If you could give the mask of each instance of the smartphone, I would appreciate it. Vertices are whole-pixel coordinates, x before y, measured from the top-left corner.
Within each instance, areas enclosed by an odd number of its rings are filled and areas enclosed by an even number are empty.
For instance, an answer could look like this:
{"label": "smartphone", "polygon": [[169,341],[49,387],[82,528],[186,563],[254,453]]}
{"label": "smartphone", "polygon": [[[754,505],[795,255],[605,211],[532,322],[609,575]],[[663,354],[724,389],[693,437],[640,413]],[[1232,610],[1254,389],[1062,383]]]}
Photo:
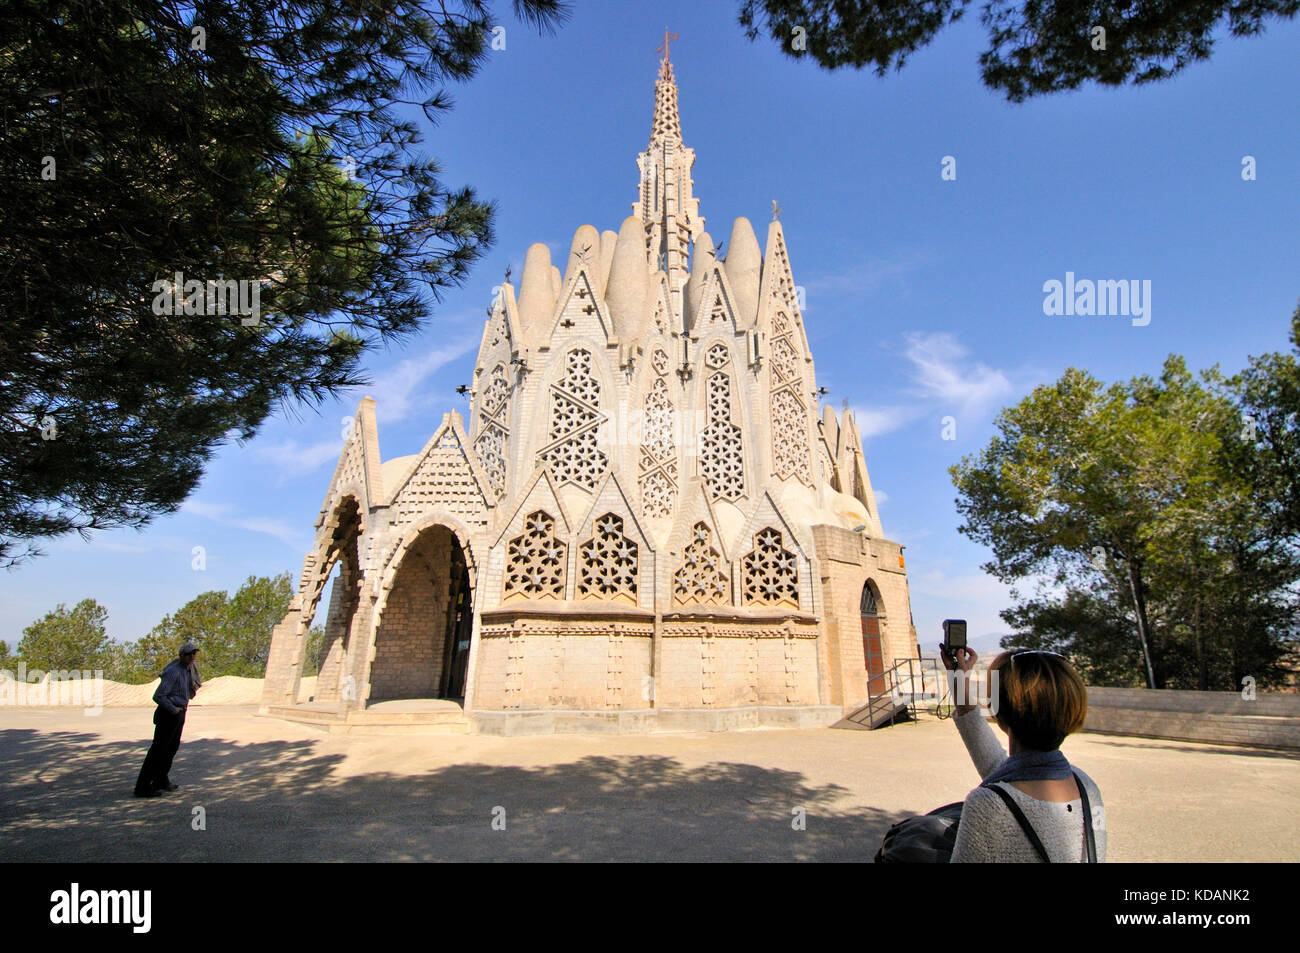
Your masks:
{"label": "smartphone", "polygon": [[944,654],[955,661],[954,649],[965,648],[967,644],[967,625],[966,620],[947,619],[943,623],[944,638],[943,647]]}

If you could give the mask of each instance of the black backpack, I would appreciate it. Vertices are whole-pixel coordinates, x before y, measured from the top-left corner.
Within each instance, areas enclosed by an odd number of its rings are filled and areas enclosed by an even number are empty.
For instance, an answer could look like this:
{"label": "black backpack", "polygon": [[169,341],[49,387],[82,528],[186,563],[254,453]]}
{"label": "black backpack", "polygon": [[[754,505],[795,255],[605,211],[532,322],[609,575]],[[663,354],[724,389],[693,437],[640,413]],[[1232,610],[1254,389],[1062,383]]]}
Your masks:
{"label": "black backpack", "polygon": [[[908,818],[891,826],[874,858],[875,863],[947,863],[951,860],[964,802],[954,802],[917,817]],[[981,786],[996,791],[1017,821],[1043,862],[1051,863],[1041,840],[1014,798],[998,784],[985,782]],[[1081,796],[1084,823],[1087,863],[1097,863],[1094,833],[1089,799],[1084,785],[1076,772],[1072,772]]]}

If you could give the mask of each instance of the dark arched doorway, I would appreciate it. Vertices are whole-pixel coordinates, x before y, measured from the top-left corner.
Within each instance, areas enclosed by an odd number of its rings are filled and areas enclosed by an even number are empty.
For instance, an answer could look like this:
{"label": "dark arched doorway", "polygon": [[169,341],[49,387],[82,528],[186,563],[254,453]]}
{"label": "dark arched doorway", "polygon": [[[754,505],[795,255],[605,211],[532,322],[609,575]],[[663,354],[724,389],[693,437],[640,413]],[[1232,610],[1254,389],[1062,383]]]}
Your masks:
{"label": "dark arched doorway", "polygon": [[369,703],[399,699],[445,698],[460,699],[464,692],[472,623],[471,586],[466,556],[454,532],[440,524],[424,530],[403,554],[385,603],[376,634],[375,653],[370,675]]}
{"label": "dark arched doorway", "polygon": [[360,508],[356,499],[348,495],[338,504],[332,517],[335,527],[324,563],[329,567],[324,578],[318,580],[311,609],[313,617],[318,610],[321,597],[327,587],[330,594],[325,606],[322,641],[319,647],[311,647],[318,656],[313,660],[317,666],[317,686],[312,701],[336,701],[349,694],[355,699],[355,685],[348,684],[346,672],[352,625],[359,602],[359,573],[358,542],[361,532]]}
{"label": "dark arched doorway", "polygon": [[878,594],[869,580],[863,587],[860,606],[865,665],[868,675],[868,693],[877,694],[885,692],[884,665],[880,619],[881,615]]}

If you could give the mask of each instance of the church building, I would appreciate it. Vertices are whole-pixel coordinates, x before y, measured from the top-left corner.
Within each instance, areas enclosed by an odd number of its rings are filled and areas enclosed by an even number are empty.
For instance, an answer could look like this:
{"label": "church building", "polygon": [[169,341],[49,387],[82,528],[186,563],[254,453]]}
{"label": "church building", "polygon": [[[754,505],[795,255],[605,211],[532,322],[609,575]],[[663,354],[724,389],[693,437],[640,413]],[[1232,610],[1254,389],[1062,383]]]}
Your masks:
{"label": "church building", "polygon": [[[853,414],[822,409],[797,289],[775,203],[762,247],[749,219],[736,218],[720,255],[693,194],[694,153],[682,140],[676,83],[666,48],[657,80],[650,143],[638,158],[640,181],[631,213],[615,231],[581,225],[562,263],[542,243],[529,247],[517,289],[507,280],[492,304],[473,371],[468,422],[451,409],[418,454],[382,460],[373,399],[363,398],[321,508],[296,595],[273,635],[261,712],[339,727],[420,722],[421,701],[451,730],[493,732],[712,730],[770,725],[830,725],[865,705],[891,664],[917,654],[902,547],[884,535]],[[307,640],[323,592],[337,566],[337,576],[323,620],[325,643],[316,687],[308,697],[300,684]]]}

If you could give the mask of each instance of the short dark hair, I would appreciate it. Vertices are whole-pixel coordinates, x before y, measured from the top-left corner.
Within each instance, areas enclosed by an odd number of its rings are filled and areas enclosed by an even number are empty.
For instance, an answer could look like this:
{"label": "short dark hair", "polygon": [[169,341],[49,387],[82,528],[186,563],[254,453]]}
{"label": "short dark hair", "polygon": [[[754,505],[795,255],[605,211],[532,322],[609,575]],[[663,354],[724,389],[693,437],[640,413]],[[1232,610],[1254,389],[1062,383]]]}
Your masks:
{"label": "short dark hair", "polygon": [[1087,712],[1087,691],[1082,679],[1066,659],[1056,654],[1035,651],[1018,653],[1009,651],[998,655],[989,666],[990,672],[997,672],[997,708],[995,718],[999,726],[1015,736],[1021,745],[1032,750],[1057,750],[1067,735],[1083,728]]}

